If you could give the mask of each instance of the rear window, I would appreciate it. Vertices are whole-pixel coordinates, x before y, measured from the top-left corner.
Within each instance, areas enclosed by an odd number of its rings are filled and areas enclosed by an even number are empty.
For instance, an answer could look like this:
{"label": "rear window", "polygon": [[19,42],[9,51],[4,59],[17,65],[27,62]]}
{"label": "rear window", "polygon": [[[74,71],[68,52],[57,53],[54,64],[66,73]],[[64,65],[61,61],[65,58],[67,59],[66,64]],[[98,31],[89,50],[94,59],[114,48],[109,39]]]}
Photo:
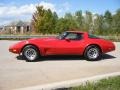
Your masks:
{"label": "rear window", "polygon": [[92,38],[95,39],[93,38],[98,39],[100,38],[94,35],[90,34],[87,36],[90,38]]}

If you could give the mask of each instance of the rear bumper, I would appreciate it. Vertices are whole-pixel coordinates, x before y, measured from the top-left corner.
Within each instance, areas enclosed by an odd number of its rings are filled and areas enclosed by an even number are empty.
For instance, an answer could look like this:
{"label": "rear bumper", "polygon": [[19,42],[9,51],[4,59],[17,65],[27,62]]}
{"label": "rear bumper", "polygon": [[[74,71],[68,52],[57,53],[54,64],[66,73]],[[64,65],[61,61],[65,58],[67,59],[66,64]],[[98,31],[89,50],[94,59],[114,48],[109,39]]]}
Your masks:
{"label": "rear bumper", "polygon": [[112,44],[109,44],[108,47],[107,45],[105,49],[104,47],[104,53],[110,52],[115,50],[115,46],[113,42]]}

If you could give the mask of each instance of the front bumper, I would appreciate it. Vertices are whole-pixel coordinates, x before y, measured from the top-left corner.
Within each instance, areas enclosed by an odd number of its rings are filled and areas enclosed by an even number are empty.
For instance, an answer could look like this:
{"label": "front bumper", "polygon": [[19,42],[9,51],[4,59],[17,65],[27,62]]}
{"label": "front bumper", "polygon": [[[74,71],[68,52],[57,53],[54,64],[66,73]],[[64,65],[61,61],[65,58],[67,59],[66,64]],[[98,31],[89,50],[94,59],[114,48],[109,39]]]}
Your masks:
{"label": "front bumper", "polygon": [[20,50],[17,48],[10,47],[9,49],[9,53],[10,52],[17,54],[20,54]]}
{"label": "front bumper", "polygon": [[26,43],[26,41],[21,41],[9,47],[9,52],[15,53],[16,54],[20,54],[21,52],[22,47],[23,48]]}

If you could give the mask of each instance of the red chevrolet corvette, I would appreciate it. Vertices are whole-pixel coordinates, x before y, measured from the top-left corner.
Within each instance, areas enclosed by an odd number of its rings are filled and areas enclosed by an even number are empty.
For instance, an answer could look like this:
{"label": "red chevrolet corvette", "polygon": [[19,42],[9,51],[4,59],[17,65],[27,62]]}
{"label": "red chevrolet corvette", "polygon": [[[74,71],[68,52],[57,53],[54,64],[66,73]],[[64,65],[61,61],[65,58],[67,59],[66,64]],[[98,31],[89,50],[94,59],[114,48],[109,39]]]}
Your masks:
{"label": "red chevrolet corvette", "polygon": [[39,56],[56,55],[82,55],[88,60],[96,60],[100,58],[103,53],[106,53],[115,50],[115,45],[110,41],[96,37],[96,36],[89,34],[86,32],[72,31],[68,31],[63,33],[57,37],[51,38],[35,38],[22,41],[12,46],[10,46],[9,51],[13,53],[19,54],[23,53],[22,54],[26,59],[26,61],[34,61],[38,59],[39,57]]}

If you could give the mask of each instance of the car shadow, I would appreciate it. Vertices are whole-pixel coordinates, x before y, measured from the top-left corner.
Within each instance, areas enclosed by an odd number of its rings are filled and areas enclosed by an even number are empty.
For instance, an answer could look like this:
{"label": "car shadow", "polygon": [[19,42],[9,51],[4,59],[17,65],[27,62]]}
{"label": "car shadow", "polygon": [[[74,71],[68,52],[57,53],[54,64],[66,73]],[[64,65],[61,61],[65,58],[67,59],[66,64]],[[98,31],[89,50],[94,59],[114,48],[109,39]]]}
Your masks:
{"label": "car shadow", "polygon": [[101,56],[101,60],[109,59],[113,59],[117,57],[107,54],[104,54]]}
{"label": "car shadow", "polygon": [[[41,57],[37,60],[34,62],[47,61],[74,61],[72,60],[76,61],[81,60],[87,60],[82,56],[76,55],[78,56],[74,55],[58,55],[60,56],[56,55],[54,56],[49,56]],[[102,55],[100,60],[96,60],[98,61],[110,59],[117,58],[113,56],[108,54],[104,54]],[[16,57],[18,61],[19,60],[25,60],[25,58],[21,55],[20,55]]]}
{"label": "car shadow", "polygon": [[[57,60],[61,61],[65,61],[69,60],[67,61],[72,60],[85,60],[84,57],[80,56],[70,55],[54,55],[52,56],[47,56],[41,57],[37,60],[34,62],[45,61],[59,61]],[[25,58],[21,55],[20,55],[16,57],[18,61],[19,60],[25,60]]]}

